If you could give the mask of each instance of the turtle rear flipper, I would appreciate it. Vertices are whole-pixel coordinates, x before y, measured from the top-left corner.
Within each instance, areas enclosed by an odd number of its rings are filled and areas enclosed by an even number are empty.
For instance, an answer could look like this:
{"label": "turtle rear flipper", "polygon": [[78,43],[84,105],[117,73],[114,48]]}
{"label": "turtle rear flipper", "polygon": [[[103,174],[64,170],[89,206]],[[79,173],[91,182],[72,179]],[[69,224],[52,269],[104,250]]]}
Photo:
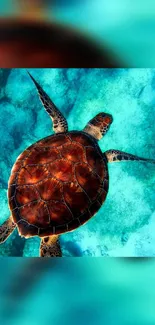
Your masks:
{"label": "turtle rear flipper", "polygon": [[113,162],[128,161],[126,160],[132,161],[130,160],[135,161],[142,161],[149,162],[155,164],[155,160],[154,159],[150,159],[139,157],[135,155],[134,155],[124,152],[118,150],[114,150],[112,149],[110,150],[109,150],[104,153],[106,157],[108,162]]}
{"label": "turtle rear flipper", "polygon": [[7,239],[11,234],[16,227],[16,224],[13,222],[12,217],[11,215],[10,218],[5,221],[0,227],[0,243],[2,243],[6,241]]}
{"label": "turtle rear flipper", "polygon": [[40,256],[43,257],[62,257],[62,254],[58,237],[57,235],[54,235],[49,237],[45,237],[41,240],[40,251]]}

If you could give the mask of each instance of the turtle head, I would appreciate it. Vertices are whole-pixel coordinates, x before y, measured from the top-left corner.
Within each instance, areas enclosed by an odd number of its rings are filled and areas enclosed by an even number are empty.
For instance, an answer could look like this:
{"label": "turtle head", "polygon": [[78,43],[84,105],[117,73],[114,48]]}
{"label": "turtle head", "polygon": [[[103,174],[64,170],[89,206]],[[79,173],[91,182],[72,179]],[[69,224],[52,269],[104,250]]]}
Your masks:
{"label": "turtle head", "polygon": [[[110,124],[113,122],[113,118],[111,114],[107,114],[107,113],[102,112],[98,114],[95,116],[95,118],[91,121],[95,120],[96,120],[96,125],[100,125],[102,128],[104,125],[108,125],[110,128]],[[94,122],[95,125],[95,121]]]}
{"label": "turtle head", "polygon": [[98,114],[91,120],[90,120],[84,129],[84,132],[91,134],[95,139],[100,140],[102,137],[108,130],[113,120],[112,115],[102,112]]}

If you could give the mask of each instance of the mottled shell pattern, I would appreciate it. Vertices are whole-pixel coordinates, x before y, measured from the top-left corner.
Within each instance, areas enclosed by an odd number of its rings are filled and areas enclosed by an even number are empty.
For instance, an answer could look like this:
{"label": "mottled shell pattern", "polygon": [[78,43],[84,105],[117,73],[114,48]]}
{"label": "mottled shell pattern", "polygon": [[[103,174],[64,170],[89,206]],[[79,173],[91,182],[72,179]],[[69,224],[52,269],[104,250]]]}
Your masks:
{"label": "mottled shell pattern", "polygon": [[62,233],[73,230],[86,222],[98,211],[105,199],[108,191],[108,177],[107,162],[106,158],[101,151],[96,140],[87,133],[78,131],[73,131],[65,133],[57,134],[49,136],[37,142],[25,150],[18,158],[13,167],[8,188],[9,205],[12,212],[13,220],[17,225],[19,232],[22,236],[29,237],[37,235],[41,237]]}

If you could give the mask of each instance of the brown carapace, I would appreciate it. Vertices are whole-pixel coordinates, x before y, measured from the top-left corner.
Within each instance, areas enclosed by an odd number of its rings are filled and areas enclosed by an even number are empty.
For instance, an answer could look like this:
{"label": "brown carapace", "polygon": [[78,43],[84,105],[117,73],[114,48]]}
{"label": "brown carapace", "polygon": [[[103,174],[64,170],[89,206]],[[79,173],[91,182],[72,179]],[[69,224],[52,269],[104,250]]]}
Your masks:
{"label": "brown carapace", "polygon": [[44,91],[31,75],[29,74],[34,83],[37,88],[41,101],[52,120],[54,130],[56,134],[49,136],[37,142],[29,147],[19,156],[12,169],[9,181],[8,192],[9,205],[11,212],[11,216],[0,228],[0,242],[4,242],[17,226],[20,235],[28,238],[33,236],[37,236],[41,237],[40,256],[62,256],[59,239],[59,235],[68,231],[72,231],[87,222],[100,208],[105,200],[108,190],[109,181],[107,163],[109,162],[125,160],[140,160],[155,163],[155,160],[143,158],[116,150],[110,150],[102,153],[97,142],[107,131],[112,121],[112,116],[105,113],[100,113],[87,124],[83,131],[68,131],[68,125],[66,120],[62,114]]}

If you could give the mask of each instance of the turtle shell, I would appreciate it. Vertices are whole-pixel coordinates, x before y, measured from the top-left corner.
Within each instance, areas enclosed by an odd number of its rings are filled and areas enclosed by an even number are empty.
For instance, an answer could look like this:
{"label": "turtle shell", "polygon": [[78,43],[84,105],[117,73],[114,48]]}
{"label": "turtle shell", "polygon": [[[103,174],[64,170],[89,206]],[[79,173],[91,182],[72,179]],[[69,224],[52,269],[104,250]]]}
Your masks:
{"label": "turtle shell", "polygon": [[38,236],[42,237],[54,234],[58,234],[73,230],[88,221],[98,210],[104,201],[106,197],[108,189],[108,174],[106,158],[102,153],[96,141],[89,135],[83,132],[76,131],[49,136],[37,142],[33,145],[27,148],[18,158],[12,169],[8,190],[9,205],[11,210],[14,222],[16,223],[20,234],[25,237]]}

